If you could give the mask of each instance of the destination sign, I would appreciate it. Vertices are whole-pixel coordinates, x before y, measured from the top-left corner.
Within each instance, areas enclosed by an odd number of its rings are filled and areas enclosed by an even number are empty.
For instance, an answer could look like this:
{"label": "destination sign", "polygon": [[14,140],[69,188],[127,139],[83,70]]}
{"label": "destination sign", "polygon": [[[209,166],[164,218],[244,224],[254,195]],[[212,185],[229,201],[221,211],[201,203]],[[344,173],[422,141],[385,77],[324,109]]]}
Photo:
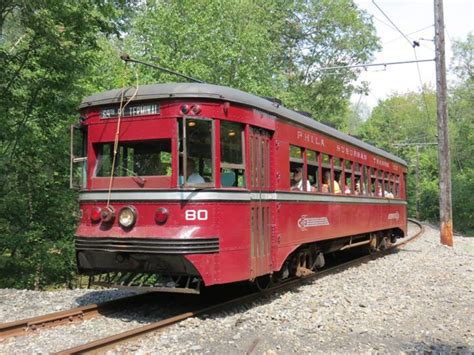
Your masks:
{"label": "destination sign", "polygon": [[[154,115],[160,113],[160,106],[157,104],[142,104],[138,105],[126,106],[122,113],[121,117],[129,117],[147,115]],[[112,107],[101,110],[100,116],[105,119],[108,118],[113,118],[118,117],[119,113],[119,107]]]}

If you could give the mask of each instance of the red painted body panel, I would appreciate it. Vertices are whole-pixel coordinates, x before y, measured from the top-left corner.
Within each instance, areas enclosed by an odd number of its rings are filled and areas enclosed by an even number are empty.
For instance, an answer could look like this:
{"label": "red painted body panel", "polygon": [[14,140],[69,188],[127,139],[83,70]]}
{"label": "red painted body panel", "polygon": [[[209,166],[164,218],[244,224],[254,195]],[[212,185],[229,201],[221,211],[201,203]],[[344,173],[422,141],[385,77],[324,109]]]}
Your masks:
{"label": "red painted body panel", "polygon": [[[221,251],[217,254],[188,255],[187,259],[191,261],[200,273],[206,285],[226,283],[250,279],[250,220],[248,203],[189,203],[184,206],[176,203],[162,202],[149,202],[115,203],[111,204],[117,212],[124,206],[133,205],[138,213],[138,219],[135,227],[128,232],[118,225],[117,219],[108,227],[90,221],[90,211],[94,206],[104,207],[106,204],[82,204],[83,217],[76,233],[77,236],[94,238],[95,237],[170,239],[219,238]],[[405,205],[357,204],[277,202],[269,205],[278,205],[272,247],[272,266],[267,268],[262,274],[278,271],[290,253],[302,244],[392,228],[400,228],[406,234],[406,209]],[[185,221],[185,211],[190,209],[199,210],[206,209],[209,213],[209,219],[205,221]],[[298,224],[302,218],[323,218],[327,217],[328,225],[303,228]],[[154,221],[154,212],[159,207],[165,207],[171,212],[167,222],[161,226]]]}
{"label": "red painted body panel", "polygon": [[[160,202],[152,203],[148,202],[118,203],[112,202],[111,206],[115,209],[117,214],[121,208],[130,205],[134,206],[137,211],[138,218],[135,227],[128,231],[120,227],[116,217],[113,223],[106,225],[100,223],[92,223],[90,219],[91,209],[96,206],[105,207],[104,203],[91,204],[87,203],[81,204],[82,218],[76,233],[79,237],[99,238],[103,237],[124,238],[181,239],[219,238],[220,246],[220,252],[216,254],[189,255],[187,258],[193,263],[202,276],[206,284],[211,284],[231,282],[248,278],[250,265],[249,252],[249,212],[248,203],[228,203],[224,202],[212,203],[190,203],[183,205],[178,203]],[[208,221],[186,221],[185,216],[185,210],[208,210]],[[154,219],[155,210],[160,207],[166,207],[169,211],[169,217],[166,223],[158,226]]]}
{"label": "red painted body panel", "polygon": [[[105,207],[108,193],[109,177],[92,177],[96,161],[94,143],[113,142],[116,131],[117,119],[100,119],[100,107],[87,108],[82,111],[88,131],[87,189],[82,192],[102,192],[101,197],[96,202],[93,197],[81,201],[82,218],[75,235],[86,238],[105,238],[194,239],[219,238],[219,253],[185,255],[198,271],[206,285],[220,284],[251,279],[257,276],[278,271],[290,254],[302,244],[382,230],[397,228],[406,233],[406,204],[402,203],[406,196],[403,175],[407,171],[404,166],[328,136],[327,134],[302,127],[253,108],[219,101],[205,100],[168,100],[160,101],[160,115],[122,117],[120,141],[135,141],[166,138],[172,139],[172,175],[168,177],[146,177],[146,182],[140,187],[132,177],[113,178],[112,192],[131,190],[137,194],[137,199],[121,200],[112,198],[110,202],[117,214],[123,206],[133,205],[139,214],[134,227],[127,231],[120,227],[116,218],[111,225],[90,222],[91,209],[96,206]],[[250,169],[259,169],[250,166],[249,150],[250,126],[259,127],[271,133],[269,152],[269,166],[270,186],[264,189],[263,193],[272,194],[259,201],[259,188],[233,190],[248,195],[248,201],[235,201],[223,199],[214,201],[175,200],[143,198],[148,193],[167,190],[157,190],[164,187],[171,192],[182,191],[177,187],[178,175],[178,129],[177,118],[183,116],[180,110],[182,104],[200,104],[201,110],[199,116],[216,119],[217,132],[220,120],[228,120],[245,124],[245,146],[246,186],[251,186]],[[389,199],[366,196],[349,196],[306,192],[290,193],[289,145],[296,145],[400,175],[400,199]],[[269,208],[267,243],[271,243],[271,258],[258,258],[253,250],[257,244],[251,242],[253,233],[260,230],[252,224],[252,213],[260,213],[262,207]],[[220,159],[218,154],[215,161],[216,177],[216,186],[202,190],[195,190],[196,197],[202,192],[230,191],[220,189],[219,169]],[[169,211],[169,218],[165,224],[159,226],[154,219],[155,210],[160,207],[166,207]],[[187,210],[207,210],[207,219],[190,221],[185,218]],[[219,131],[216,133],[215,151],[220,152]],[[278,194],[286,194],[285,198],[279,199]]]}
{"label": "red painted body panel", "polygon": [[[406,234],[406,206],[402,205],[362,204],[352,203],[351,204],[325,203],[315,202],[317,203],[282,203],[277,216],[278,234],[277,252],[275,270],[279,269],[288,254],[302,244],[347,236],[355,235],[392,228],[398,228]],[[322,220],[322,225],[311,227],[301,226],[303,220],[312,218]]]}

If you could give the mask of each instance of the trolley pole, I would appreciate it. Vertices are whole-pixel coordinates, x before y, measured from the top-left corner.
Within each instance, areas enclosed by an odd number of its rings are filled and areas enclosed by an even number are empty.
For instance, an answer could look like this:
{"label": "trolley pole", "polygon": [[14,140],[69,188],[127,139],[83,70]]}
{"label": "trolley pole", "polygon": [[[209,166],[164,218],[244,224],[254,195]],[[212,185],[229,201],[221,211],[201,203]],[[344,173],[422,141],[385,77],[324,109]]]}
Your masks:
{"label": "trolley pole", "polygon": [[435,36],[435,46],[436,54],[435,58],[436,64],[437,113],[438,143],[439,176],[440,196],[439,200],[440,212],[440,237],[442,245],[453,246],[452,202],[451,193],[451,173],[449,143],[447,100],[447,94],[445,52],[444,21],[443,6],[443,0],[434,0]]}

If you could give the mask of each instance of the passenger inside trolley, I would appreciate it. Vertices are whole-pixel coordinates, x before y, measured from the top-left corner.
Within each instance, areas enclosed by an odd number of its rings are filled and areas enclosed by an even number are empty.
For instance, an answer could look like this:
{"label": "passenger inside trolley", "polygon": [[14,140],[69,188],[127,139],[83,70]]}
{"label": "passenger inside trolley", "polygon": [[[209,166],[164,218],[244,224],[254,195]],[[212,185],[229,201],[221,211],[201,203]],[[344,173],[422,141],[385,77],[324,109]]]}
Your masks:
{"label": "passenger inside trolley", "polygon": [[[309,181],[307,179],[305,185],[303,183],[303,167],[298,167],[294,170],[293,174],[292,187],[291,189],[295,191],[315,191],[315,188],[311,185]],[[306,184],[306,189],[303,189],[303,188]]]}
{"label": "passenger inside trolley", "polygon": [[194,160],[188,157],[187,162],[187,169],[186,167],[187,174],[187,178],[186,182],[190,184],[200,184],[205,183],[205,181],[203,177],[197,172],[196,171],[196,166]]}
{"label": "passenger inside trolley", "polygon": [[334,181],[331,181],[331,174],[330,170],[325,170],[323,173],[323,180],[322,191],[323,193],[327,193],[331,192],[336,194],[340,194],[341,190],[339,184],[335,178]]}

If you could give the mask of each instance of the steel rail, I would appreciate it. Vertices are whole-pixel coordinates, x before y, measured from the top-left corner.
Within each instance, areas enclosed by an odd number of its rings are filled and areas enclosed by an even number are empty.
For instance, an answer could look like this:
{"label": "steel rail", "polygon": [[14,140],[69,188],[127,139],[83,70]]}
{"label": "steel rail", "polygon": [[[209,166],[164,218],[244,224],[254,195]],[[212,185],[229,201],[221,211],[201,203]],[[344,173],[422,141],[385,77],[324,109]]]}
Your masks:
{"label": "steel rail", "polygon": [[88,319],[90,319],[100,314],[108,314],[123,306],[139,302],[142,302],[151,297],[156,297],[156,293],[146,293],[117,299],[97,304],[91,304],[75,308],[34,317],[0,324],[0,339],[17,336],[22,336],[40,329],[54,327],[60,325],[76,323]]}
{"label": "steel rail", "polygon": [[343,270],[383,256],[389,254],[396,248],[403,247],[409,242],[414,240],[424,233],[424,227],[416,220],[408,219],[413,223],[417,224],[420,228],[419,232],[399,243],[393,245],[385,250],[356,259],[318,272],[307,276],[295,279],[282,283],[259,292],[253,293],[200,309],[191,311],[140,327],[74,347],[57,352],[58,355],[71,354],[75,354],[94,353],[99,351],[103,351],[121,343],[140,337],[145,334],[162,329],[192,317],[196,317],[215,313],[221,310],[229,307],[241,305],[257,299],[265,295],[271,294],[275,292],[294,287]]}

